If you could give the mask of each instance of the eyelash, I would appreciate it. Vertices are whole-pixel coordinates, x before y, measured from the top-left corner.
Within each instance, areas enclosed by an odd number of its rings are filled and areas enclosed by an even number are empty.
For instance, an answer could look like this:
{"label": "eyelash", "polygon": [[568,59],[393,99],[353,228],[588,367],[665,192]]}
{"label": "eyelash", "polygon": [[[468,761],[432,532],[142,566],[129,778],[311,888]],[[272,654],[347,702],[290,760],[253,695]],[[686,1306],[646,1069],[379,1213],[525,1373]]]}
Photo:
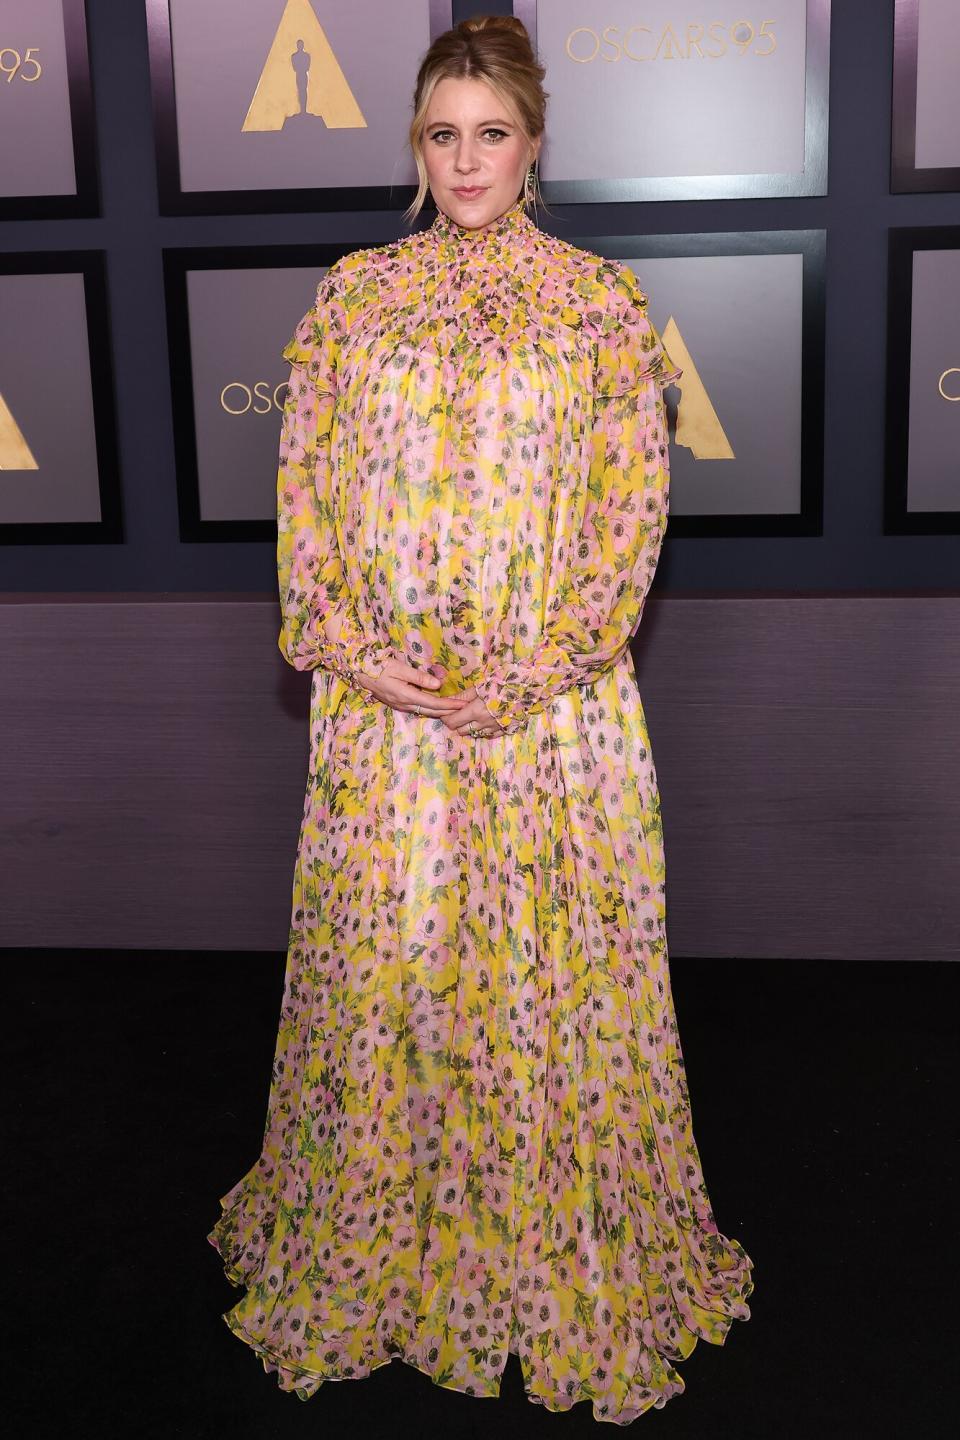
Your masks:
{"label": "eyelash", "polygon": [[[495,135],[501,138],[493,143],[500,143],[500,139],[507,138],[507,133],[497,127],[490,127],[481,133],[488,135]],[[430,138],[432,142],[443,143],[440,139],[441,136],[452,134],[449,130],[441,130],[433,134]]]}

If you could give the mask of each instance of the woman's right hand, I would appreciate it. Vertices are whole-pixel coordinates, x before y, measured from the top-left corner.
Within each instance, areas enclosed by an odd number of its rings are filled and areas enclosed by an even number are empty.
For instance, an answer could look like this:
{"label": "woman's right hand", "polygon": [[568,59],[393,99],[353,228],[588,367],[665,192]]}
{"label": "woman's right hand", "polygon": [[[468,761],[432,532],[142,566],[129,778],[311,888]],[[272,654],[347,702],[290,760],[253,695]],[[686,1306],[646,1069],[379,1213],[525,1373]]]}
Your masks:
{"label": "woman's right hand", "polygon": [[473,692],[473,686],[454,695],[440,696],[433,693],[443,682],[439,678],[399,660],[387,660],[378,677],[362,671],[363,684],[377,700],[403,711],[436,717],[441,717],[461,708]]}

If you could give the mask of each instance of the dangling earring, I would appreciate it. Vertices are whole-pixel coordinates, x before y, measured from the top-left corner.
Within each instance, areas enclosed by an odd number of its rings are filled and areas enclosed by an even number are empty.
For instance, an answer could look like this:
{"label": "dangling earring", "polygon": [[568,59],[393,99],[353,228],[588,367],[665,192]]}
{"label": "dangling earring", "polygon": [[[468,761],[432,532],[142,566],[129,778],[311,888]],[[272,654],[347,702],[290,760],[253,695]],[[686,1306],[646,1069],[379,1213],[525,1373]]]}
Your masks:
{"label": "dangling earring", "polygon": [[525,179],[524,188],[524,203],[530,205],[533,201],[535,192],[536,170],[534,161],[529,166]]}

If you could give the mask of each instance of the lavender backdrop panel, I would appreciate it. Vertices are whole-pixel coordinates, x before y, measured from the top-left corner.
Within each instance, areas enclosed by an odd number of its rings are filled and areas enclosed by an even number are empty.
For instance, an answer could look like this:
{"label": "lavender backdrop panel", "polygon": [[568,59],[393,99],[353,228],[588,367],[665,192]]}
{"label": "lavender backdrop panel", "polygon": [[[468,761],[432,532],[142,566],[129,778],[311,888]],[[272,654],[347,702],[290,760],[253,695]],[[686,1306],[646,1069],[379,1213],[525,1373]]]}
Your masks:
{"label": "lavender backdrop panel", "polygon": [[171,0],[170,11],[182,190],[189,191],[410,184],[417,176],[406,146],[413,82],[420,59],[430,44],[430,0],[350,0],[292,0],[264,5],[263,0]]}
{"label": "lavender backdrop panel", "polygon": [[960,5],[957,0],[919,0],[917,47],[917,85],[915,163],[918,168],[960,167]]}
{"label": "lavender backdrop panel", "polygon": [[101,517],[99,476],[89,355],[84,279],[81,273],[51,274],[0,274],[0,524],[100,521]]}
{"label": "lavender backdrop panel", "polygon": [[737,3],[721,0],[709,9],[673,0],[603,0],[540,0],[536,13],[538,54],[548,70],[546,84],[550,94],[550,118],[541,169],[545,180],[795,173],[804,170],[806,0],[780,0],[774,21]]}
{"label": "lavender backdrop panel", "polygon": [[76,194],[76,183],[62,6],[60,0],[1,0],[0,11],[0,195],[11,197]]}
{"label": "lavender backdrop panel", "polygon": [[908,474],[908,510],[913,511],[960,511],[960,250],[930,250],[914,252],[910,366]]}
{"label": "lavender backdrop panel", "polygon": [[[681,380],[667,392],[668,404],[678,397],[681,416],[671,432],[671,514],[678,515],[797,513],[801,507],[801,398],[803,259],[801,254],[644,258],[626,261],[649,297],[649,312],[674,361],[685,369]],[[690,443],[682,443],[687,425],[695,430]]]}
{"label": "lavender backdrop panel", "polygon": [[290,365],[279,355],[300,319],[313,303],[324,267],[258,268],[188,271],[187,284],[201,520],[275,519],[276,486],[281,419]]}

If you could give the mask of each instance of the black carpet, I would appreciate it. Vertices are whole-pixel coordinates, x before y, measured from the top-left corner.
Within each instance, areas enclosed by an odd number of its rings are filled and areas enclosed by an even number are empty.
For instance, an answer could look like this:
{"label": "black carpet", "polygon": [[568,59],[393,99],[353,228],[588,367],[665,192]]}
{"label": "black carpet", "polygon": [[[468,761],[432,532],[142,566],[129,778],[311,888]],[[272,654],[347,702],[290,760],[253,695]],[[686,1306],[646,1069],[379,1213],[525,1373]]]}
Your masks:
{"label": "black carpet", "polygon": [[[328,1383],[307,1403],[285,1392],[219,1318],[238,1299],[205,1237],[218,1213],[218,1198],[257,1160],[284,975],[283,955],[7,951],[7,1062],[4,1092],[7,1222],[2,1312],[6,1433],[17,1436],[246,1437],[414,1436],[429,1428],[445,1440],[477,1436],[565,1437],[598,1433],[588,1403],[555,1415],[525,1400],[517,1357],[510,1356],[499,1400],[459,1396],[398,1361],[361,1380]],[[679,1367],[688,1389],[624,1429],[637,1437],[926,1437],[954,1435],[960,1408],[956,1342],[957,1225],[955,1028],[960,967],[950,964],[674,960],[671,969],[696,1137],[718,1226],[742,1243],[755,1262],[751,1320],[734,1324],[723,1348],[702,1343]]]}

